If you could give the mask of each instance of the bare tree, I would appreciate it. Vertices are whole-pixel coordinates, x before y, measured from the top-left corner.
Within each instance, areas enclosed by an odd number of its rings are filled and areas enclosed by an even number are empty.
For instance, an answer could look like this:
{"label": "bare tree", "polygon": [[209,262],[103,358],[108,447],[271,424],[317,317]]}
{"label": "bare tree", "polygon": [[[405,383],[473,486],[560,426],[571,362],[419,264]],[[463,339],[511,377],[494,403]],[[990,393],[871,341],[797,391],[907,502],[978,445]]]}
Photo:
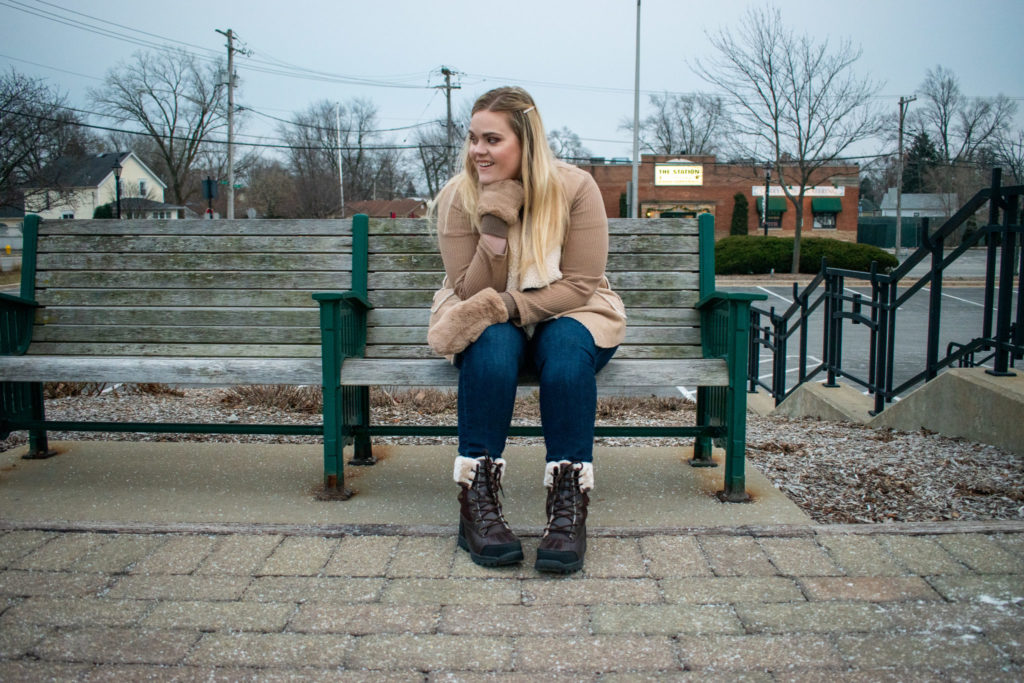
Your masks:
{"label": "bare tree", "polygon": [[548,141],[554,155],[558,158],[571,163],[585,161],[591,157],[591,151],[583,146],[582,142],[577,134],[566,126],[548,133]]}
{"label": "bare tree", "polygon": [[323,100],[294,115],[292,121],[279,127],[280,134],[289,146],[288,158],[290,170],[295,178],[300,208],[304,215],[323,217],[340,211],[340,198],[338,172],[338,151],[341,147],[345,202],[369,199],[376,195],[390,197],[402,194],[408,186],[408,175],[397,172],[405,165],[395,154],[398,150],[381,148],[376,106],[369,100],[356,98],[343,105]]}
{"label": "bare tree", "polygon": [[98,141],[80,126],[81,121],[73,111],[65,108],[66,96],[40,79],[33,79],[12,70],[0,76],[0,204],[18,207],[25,187],[43,187],[60,193],[64,185],[53,162],[62,157],[83,156],[98,147]]}
{"label": "bare tree", "polygon": [[136,52],[132,59],[109,71],[101,88],[90,90],[90,96],[99,110],[122,122],[131,122],[141,126],[155,144],[160,163],[153,171],[166,174],[174,201],[184,205],[197,190],[197,186],[190,181],[193,165],[211,133],[226,127],[224,75],[219,67],[213,64],[205,64],[184,51],[164,50],[157,52]]}
{"label": "bare tree", "polygon": [[992,98],[968,98],[962,93],[958,79],[952,71],[942,66],[929,69],[919,91],[923,100],[923,106],[913,120],[918,127],[933,136],[942,160],[946,164],[973,160],[980,150],[994,142],[997,137],[1007,131],[1017,111],[1017,104],[1002,94]]}
{"label": "bare tree", "polygon": [[1003,168],[1006,172],[1005,180],[1015,183],[1024,183],[1024,129],[1019,129],[1015,131],[1004,131],[997,136],[992,147],[992,152],[995,164]]}
{"label": "bare tree", "polygon": [[297,217],[299,213],[296,198],[296,181],[282,162],[258,158],[246,168],[245,178],[250,205],[254,207],[261,216],[267,218]]}
{"label": "bare tree", "polygon": [[[640,122],[640,143],[642,148],[655,154],[671,155],[680,154],[705,155],[717,153],[728,135],[731,125],[729,113],[721,97],[702,93],[673,95],[666,93],[662,95],[651,95],[649,103],[653,111]],[[621,130],[632,131],[633,121],[625,118],[619,126]]]}
{"label": "bare tree", "polygon": [[426,186],[428,195],[434,198],[447,181],[452,151],[449,147],[447,137],[447,124],[445,120],[438,120],[437,125],[419,128],[415,134],[415,141],[418,157],[421,164],[420,172]]}
{"label": "bare tree", "polygon": [[846,39],[834,48],[826,40],[817,43],[811,36],[797,36],[784,25],[780,10],[751,8],[734,34],[726,28],[709,37],[716,53],[707,62],[697,61],[695,69],[700,76],[726,93],[736,127],[735,141],[740,155],[755,159],[768,157],[774,165],[774,182],[780,183],[795,210],[796,226],[792,271],[798,273],[805,189],[814,176],[819,182],[828,175],[828,171],[851,146],[876,134],[882,120],[871,105],[871,98],[879,86],[870,79],[855,76],[853,66],[862,53]]}

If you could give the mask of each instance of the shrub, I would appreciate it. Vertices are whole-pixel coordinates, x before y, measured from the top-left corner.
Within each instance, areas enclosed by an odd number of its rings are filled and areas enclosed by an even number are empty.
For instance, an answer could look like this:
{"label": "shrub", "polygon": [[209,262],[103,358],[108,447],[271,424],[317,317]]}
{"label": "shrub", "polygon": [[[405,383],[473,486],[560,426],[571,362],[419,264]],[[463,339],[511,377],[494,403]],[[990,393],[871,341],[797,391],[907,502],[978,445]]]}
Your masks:
{"label": "shrub", "polygon": [[114,218],[114,212],[112,204],[108,203],[95,207],[93,219],[110,219]]}
{"label": "shrub", "polygon": [[[715,269],[717,274],[761,274],[773,271],[782,273],[791,272],[794,238],[751,236],[731,236],[716,242]],[[879,272],[885,272],[897,266],[898,262],[893,255],[877,247],[863,244],[850,243],[828,238],[802,238],[801,245],[800,273],[816,273],[820,271],[823,256],[829,266],[869,272],[872,261],[877,261]]]}

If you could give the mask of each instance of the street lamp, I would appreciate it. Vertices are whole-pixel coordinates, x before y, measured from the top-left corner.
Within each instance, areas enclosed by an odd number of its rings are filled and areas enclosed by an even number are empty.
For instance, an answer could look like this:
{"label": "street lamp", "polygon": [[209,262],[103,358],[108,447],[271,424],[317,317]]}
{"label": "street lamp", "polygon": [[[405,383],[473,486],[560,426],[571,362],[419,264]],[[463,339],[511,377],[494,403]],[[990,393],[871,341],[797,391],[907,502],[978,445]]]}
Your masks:
{"label": "street lamp", "polygon": [[122,167],[119,163],[116,157],[113,167],[113,172],[115,176],[116,215],[116,219],[121,219],[121,193],[120,180],[122,169]]}
{"label": "street lamp", "polygon": [[768,234],[767,230],[769,199],[769,191],[771,171],[771,163],[765,163],[765,185],[762,216],[762,224],[764,237]]}

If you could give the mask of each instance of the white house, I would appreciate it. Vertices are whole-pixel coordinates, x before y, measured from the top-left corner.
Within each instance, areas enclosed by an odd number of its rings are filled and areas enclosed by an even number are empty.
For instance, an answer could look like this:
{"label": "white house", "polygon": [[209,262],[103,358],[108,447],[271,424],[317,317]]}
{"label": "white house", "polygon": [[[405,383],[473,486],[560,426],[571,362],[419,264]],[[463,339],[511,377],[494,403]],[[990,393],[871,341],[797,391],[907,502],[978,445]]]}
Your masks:
{"label": "white house", "polygon": [[[959,207],[956,193],[942,194],[929,194],[903,193],[901,199],[901,212],[903,217],[908,218],[918,217],[941,218],[949,218]],[[884,196],[880,205],[881,215],[896,217],[896,188],[889,188]]]}
{"label": "white house", "polygon": [[115,162],[121,166],[121,214],[123,218],[157,218],[176,219],[184,217],[186,207],[164,204],[165,183],[132,152],[118,152],[78,158],[60,158],[45,170],[43,176],[48,179],[48,187],[25,188],[25,212],[38,214],[45,219],[92,219],[97,206],[116,203]]}

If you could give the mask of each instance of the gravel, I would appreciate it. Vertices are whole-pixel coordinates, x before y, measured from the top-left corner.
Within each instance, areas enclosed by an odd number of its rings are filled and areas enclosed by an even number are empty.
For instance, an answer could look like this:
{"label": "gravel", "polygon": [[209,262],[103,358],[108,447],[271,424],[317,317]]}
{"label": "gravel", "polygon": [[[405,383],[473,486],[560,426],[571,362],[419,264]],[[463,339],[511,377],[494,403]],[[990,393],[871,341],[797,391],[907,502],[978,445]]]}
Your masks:
{"label": "gravel", "polygon": [[[991,446],[922,431],[874,430],[858,424],[748,415],[747,460],[819,523],[919,522],[949,520],[1003,520],[1024,518],[1024,457]],[[46,409],[49,420],[76,420],[316,424],[320,416],[241,402],[230,391],[221,389],[186,389],[169,393],[123,388],[99,394],[47,399]],[[375,422],[419,425],[455,423],[454,401],[450,395],[423,391],[402,395],[377,392],[373,398]],[[693,406],[680,401],[646,399],[601,399],[598,424],[693,424]],[[208,442],[317,443],[319,438],[298,436],[122,433],[49,433],[53,440],[199,441]],[[614,437],[597,439],[597,444],[630,447],[688,445],[688,439]],[[515,423],[535,423],[538,415],[535,398],[519,401]],[[437,444],[437,437],[382,438],[383,442],[404,444]],[[19,431],[0,443],[1,452],[26,442],[28,435]],[[516,444],[540,443],[539,438],[513,438]]]}

